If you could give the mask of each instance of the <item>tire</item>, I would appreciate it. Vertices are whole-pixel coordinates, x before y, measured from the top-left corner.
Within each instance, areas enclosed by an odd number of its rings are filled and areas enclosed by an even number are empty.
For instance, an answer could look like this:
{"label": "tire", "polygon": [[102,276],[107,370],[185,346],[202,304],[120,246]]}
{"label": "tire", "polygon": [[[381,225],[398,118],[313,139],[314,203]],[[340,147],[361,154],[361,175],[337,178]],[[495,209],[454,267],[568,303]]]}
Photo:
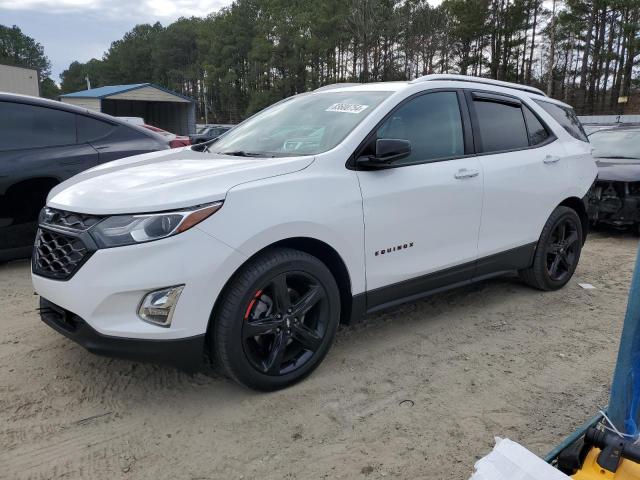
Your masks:
{"label": "tire", "polygon": [[552,212],[543,229],[535,251],[533,263],[530,267],[519,272],[520,276],[524,282],[535,288],[546,291],[556,290],[562,288],[571,279],[579,261],[583,242],[583,234],[581,221],[576,211],[568,207],[559,206]]}
{"label": "tire", "polygon": [[320,364],[332,345],[340,318],[340,295],[335,279],[327,267],[317,258],[304,252],[287,248],[274,248],[263,253],[251,260],[239,270],[225,290],[212,318],[213,326],[210,331],[211,356],[225,375],[247,387],[263,391],[277,390],[291,385],[305,378]]}

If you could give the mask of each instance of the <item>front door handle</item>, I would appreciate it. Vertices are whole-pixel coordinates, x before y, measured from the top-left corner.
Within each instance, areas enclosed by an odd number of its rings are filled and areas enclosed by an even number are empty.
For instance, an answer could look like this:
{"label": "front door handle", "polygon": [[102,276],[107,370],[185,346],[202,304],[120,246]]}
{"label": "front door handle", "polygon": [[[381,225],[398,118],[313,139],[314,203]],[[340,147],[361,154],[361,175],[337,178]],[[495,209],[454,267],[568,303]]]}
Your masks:
{"label": "front door handle", "polygon": [[558,162],[559,162],[560,158],[559,156],[548,155],[544,158],[543,162],[546,164],[554,164]]}
{"label": "front door handle", "polygon": [[471,178],[475,177],[479,175],[479,171],[478,170],[462,168],[455,173],[454,177],[457,179],[462,179]]}

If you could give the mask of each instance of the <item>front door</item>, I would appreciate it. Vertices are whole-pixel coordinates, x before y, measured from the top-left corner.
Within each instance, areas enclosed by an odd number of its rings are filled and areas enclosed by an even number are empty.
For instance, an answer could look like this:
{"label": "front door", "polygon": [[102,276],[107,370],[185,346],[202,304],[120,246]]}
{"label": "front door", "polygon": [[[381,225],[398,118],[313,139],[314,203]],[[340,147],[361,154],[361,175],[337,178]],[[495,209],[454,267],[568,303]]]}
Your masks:
{"label": "front door", "polygon": [[468,118],[462,96],[455,91],[436,91],[411,98],[392,112],[377,130],[361,154],[368,154],[378,138],[405,139],[411,141],[412,151],[410,156],[394,163],[392,168],[358,172],[363,200],[365,232],[365,254],[368,309],[393,304],[395,300],[416,296],[444,285],[467,281],[471,278],[477,254],[477,245],[483,197],[483,177],[479,160],[468,152],[472,149],[468,135],[465,143],[465,132],[469,133]]}

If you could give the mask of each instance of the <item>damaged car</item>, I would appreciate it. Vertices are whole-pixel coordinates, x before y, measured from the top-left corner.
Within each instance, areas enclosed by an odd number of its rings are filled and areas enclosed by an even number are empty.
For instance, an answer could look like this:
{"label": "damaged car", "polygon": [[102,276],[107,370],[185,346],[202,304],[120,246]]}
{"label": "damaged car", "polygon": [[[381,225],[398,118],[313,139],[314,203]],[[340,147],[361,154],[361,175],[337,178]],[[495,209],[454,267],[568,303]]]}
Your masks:
{"label": "damaged car", "polygon": [[592,225],[607,225],[619,228],[631,228],[640,233],[640,126],[626,126],[596,131],[589,136],[593,149],[593,154],[598,167],[598,177],[588,196],[588,214]]}

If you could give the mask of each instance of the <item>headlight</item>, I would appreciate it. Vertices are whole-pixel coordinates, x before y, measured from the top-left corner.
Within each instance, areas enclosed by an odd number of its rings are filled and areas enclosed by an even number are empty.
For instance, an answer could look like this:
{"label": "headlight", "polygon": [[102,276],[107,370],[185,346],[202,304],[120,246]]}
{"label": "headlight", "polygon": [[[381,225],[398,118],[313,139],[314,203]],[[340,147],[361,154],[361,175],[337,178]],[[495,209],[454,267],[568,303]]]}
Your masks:
{"label": "headlight", "polygon": [[91,231],[92,236],[100,248],[106,248],[147,242],[164,238],[186,231],[207,218],[222,207],[223,202],[216,203],[188,210],[151,214],[129,215],[117,215],[108,217],[97,224]]}

